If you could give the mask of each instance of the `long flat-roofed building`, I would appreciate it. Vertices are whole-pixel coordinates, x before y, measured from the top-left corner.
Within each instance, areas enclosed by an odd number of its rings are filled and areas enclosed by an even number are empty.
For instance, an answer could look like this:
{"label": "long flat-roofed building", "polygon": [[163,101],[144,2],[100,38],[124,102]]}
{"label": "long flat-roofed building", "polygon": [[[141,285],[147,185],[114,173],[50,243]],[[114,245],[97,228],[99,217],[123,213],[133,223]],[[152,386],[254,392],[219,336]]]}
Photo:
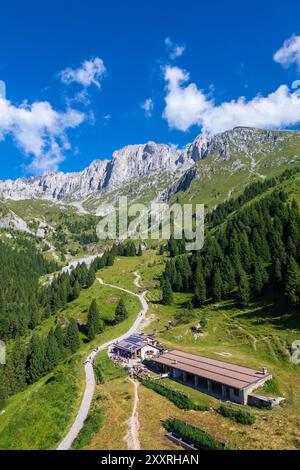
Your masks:
{"label": "long flat-roofed building", "polygon": [[248,400],[248,395],[255,389],[264,384],[264,382],[272,377],[265,368],[257,370],[204,357],[184,352],[177,350],[167,352],[156,358],[151,359],[157,372],[169,373],[170,378],[177,380],[216,397],[233,401],[238,403],[247,404]]}

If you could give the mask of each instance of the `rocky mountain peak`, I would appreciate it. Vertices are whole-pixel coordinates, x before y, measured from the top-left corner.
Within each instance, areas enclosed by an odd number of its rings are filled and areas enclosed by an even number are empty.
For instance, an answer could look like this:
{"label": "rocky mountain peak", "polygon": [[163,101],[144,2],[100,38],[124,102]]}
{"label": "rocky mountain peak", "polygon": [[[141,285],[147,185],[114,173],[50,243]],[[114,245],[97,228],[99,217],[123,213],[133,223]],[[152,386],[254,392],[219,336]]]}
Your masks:
{"label": "rocky mountain peak", "polygon": [[185,152],[187,156],[195,161],[198,161],[211,155],[217,158],[229,159],[232,154],[246,154],[252,156],[262,152],[266,153],[274,149],[274,146],[282,141],[293,136],[293,132],[285,131],[276,131],[247,127],[236,127],[230,130],[210,136],[199,135],[194,142],[186,147]]}
{"label": "rocky mountain peak", "polygon": [[147,178],[153,185],[161,173],[168,173],[177,180],[197,162],[210,156],[227,160],[233,155],[245,154],[252,158],[256,154],[270,152],[284,140],[293,136],[293,132],[273,131],[251,128],[237,127],[231,130],[211,136],[200,135],[181,152],[165,144],[160,144],[150,141],[144,144],[129,145],[113,153],[111,160],[95,160],[80,173],[51,173],[41,176],[26,178],[20,178],[15,181],[9,180],[0,182],[0,196],[4,199],[22,199],[43,198],[62,201],[75,200],[81,200],[101,190],[112,191],[125,186],[126,184]]}
{"label": "rocky mountain peak", "polygon": [[157,144],[154,142],[149,142],[145,144],[135,145],[130,145],[120,150],[114,152],[112,158],[111,162],[108,166],[107,176],[103,186],[109,190],[116,189],[123,184],[138,178],[148,177],[159,172],[171,171],[175,171],[179,165],[177,162],[179,156],[178,152],[167,145],[163,144]]}

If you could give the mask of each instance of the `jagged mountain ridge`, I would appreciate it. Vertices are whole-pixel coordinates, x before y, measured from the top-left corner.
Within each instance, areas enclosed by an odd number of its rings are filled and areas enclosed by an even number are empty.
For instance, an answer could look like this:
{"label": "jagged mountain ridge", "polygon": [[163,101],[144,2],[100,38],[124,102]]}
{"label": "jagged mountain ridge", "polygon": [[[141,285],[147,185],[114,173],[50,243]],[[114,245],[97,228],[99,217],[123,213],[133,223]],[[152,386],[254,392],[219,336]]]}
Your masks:
{"label": "jagged mountain ridge", "polygon": [[75,173],[52,173],[34,177],[13,180],[0,181],[0,198],[5,199],[21,200],[26,199],[43,198],[55,201],[83,200],[102,190],[109,192],[114,191],[131,182],[135,182],[143,178],[150,178],[153,185],[156,181],[156,175],[167,173],[174,177],[174,181],[181,179],[194,178],[196,174],[194,167],[197,162],[211,156],[215,159],[229,160],[234,156],[242,154],[252,159],[257,155],[271,152],[296,136],[300,139],[300,133],[293,131],[274,131],[240,127],[212,136],[206,136],[200,135],[181,152],[167,145],[150,142],[138,145],[130,145],[114,152],[111,160],[96,160],[81,172]]}

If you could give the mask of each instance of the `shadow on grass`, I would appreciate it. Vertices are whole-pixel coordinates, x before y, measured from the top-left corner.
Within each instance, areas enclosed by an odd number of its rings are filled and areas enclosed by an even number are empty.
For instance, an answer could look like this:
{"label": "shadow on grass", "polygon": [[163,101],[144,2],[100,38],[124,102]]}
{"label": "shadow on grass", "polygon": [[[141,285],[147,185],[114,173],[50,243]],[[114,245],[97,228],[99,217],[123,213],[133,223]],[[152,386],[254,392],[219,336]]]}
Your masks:
{"label": "shadow on grass", "polygon": [[268,295],[268,294],[263,297],[258,299],[256,303],[253,306],[253,310],[245,312],[245,311],[240,314],[243,318],[249,320],[256,325],[265,325],[269,324],[278,329],[296,329],[300,330],[300,308],[291,308],[291,307],[282,295]]}

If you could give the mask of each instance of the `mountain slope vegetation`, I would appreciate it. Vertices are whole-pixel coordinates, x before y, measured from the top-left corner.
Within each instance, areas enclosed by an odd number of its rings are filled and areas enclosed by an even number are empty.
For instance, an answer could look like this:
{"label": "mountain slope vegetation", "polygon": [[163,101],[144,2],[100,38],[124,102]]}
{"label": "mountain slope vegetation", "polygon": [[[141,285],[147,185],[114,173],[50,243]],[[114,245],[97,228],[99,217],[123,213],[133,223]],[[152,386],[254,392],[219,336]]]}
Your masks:
{"label": "mountain slope vegetation", "polygon": [[[54,448],[63,436],[76,412],[84,384],[83,367],[84,358],[92,348],[124,331],[132,322],[139,308],[138,301],[99,284],[96,279],[98,273],[105,282],[137,292],[141,290],[133,281],[133,273],[138,270],[150,305],[147,331],[155,334],[166,348],[177,348],[252,367],[267,366],[275,377],[286,402],[275,414],[255,410],[256,428],[243,430],[240,425],[208,411],[181,412],[149,389],[140,391],[141,440],[143,448],[151,448],[150,444],[168,448],[161,422],[173,416],[179,419],[187,419],[191,425],[202,428],[214,436],[220,434],[229,441],[229,448],[261,448],[263,436],[268,430],[270,437],[268,448],[300,448],[298,432],[300,387],[298,366],[291,364],[292,343],[300,334],[300,174],[299,170],[300,146],[300,133],[253,130],[239,128],[211,139],[198,139],[181,153],[192,165],[181,174],[166,172],[136,179],[126,184],[120,189],[92,191],[79,200],[79,207],[39,199],[23,200],[4,200],[0,206],[0,219],[4,221],[0,230],[0,338],[7,341],[7,365],[0,368],[0,448]],[[206,204],[206,242],[201,252],[186,253],[184,241],[171,240],[162,246],[155,242],[147,241],[144,251],[131,241],[125,245],[113,246],[107,242],[99,242],[94,231],[100,217],[95,215],[99,202],[112,202],[120,194],[129,195],[130,199],[145,203],[158,197],[169,202],[197,202]],[[106,250],[104,257],[93,262],[89,268],[80,264],[66,273],[60,269],[70,260]],[[218,408],[214,399],[178,385],[179,390],[192,397],[200,409]],[[5,218],[12,213],[26,222],[30,232],[19,232],[15,226],[6,226]],[[32,443],[28,438],[28,430],[40,416],[42,423],[36,426]],[[114,382],[103,387],[110,392],[107,403],[114,404]],[[124,429],[124,414],[120,413],[120,422],[116,428]],[[102,443],[101,430],[95,438],[98,447]],[[174,388],[174,383],[166,378],[166,387]],[[153,442],[149,431],[158,436],[158,442]],[[149,399],[155,408],[149,417]],[[99,383],[96,389],[101,396],[102,389]],[[130,395],[128,383],[124,389]],[[108,412],[109,423],[114,421]],[[103,399],[103,409],[108,405]]]}

